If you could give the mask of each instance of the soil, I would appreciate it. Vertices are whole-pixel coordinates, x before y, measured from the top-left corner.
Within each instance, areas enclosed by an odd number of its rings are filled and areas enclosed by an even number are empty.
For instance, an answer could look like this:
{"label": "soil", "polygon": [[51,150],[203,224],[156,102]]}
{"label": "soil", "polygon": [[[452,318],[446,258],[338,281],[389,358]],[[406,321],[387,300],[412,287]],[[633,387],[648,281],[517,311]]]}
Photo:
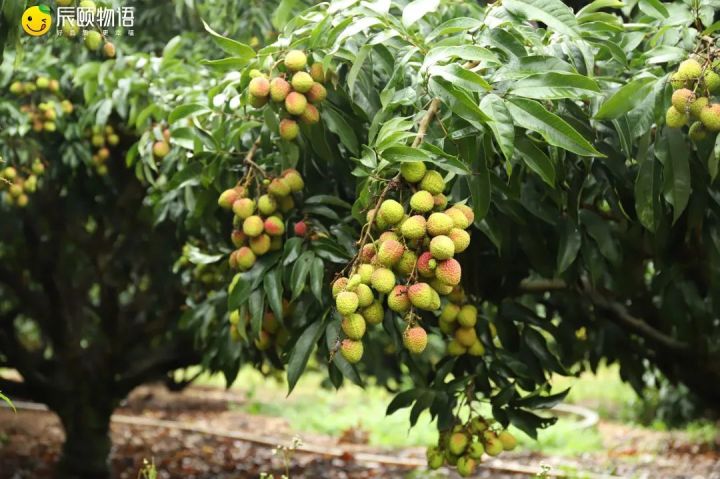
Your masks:
{"label": "soil", "polygon": [[[224,479],[257,478],[264,472],[278,479],[288,471],[292,479],[343,478],[393,478],[458,477],[452,471],[443,470],[431,473],[420,468],[356,461],[361,454],[377,454],[402,462],[422,460],[424,454],[421,449],[390,450],[370,447],[364,444],[367,435],[363,431],[348,430],[339,438],[293,431],[284,419],[247,414],[233,407],[246,399],[239,393],[192,387],[180,393],[172,393],[159,386],[145,386],[136,390],[117,412],[120,421],[124,417],[175,421],[186,426],[217,431],[239,432],[271,439],[270,444],[290,445],[297,434],[301,435],[303,443],[319,448],[312,454],[279,450],[271,446],[198,432],[162,427],[152,427],[114,422],[112,426],[113,451],[111,460],[115,479],[135,479],[145,460],[155,461],[159,479]],[[569,458],[522,452],[504,454],[501,459],[488,462],[490,466],[479,470],[476,477],[502,479],[536,476],[532,474],[512,474],[503,469],[523,467],[537,471],[542,464],[550,466],[552,471],[583,471],[580,475],[569,472],[568,477],[617,477],[677,479],[720,479],[720,448],[716,445],[697,445],[676,434],[650,431],[620,424],[602,422],[597,426],[607,449],[601,454],[590,454]],[[0,409],[0,479],[50,479],[64,435],[56,416],[50,412]],[[345,452],[340,458],[322,454],[324,450]]]}

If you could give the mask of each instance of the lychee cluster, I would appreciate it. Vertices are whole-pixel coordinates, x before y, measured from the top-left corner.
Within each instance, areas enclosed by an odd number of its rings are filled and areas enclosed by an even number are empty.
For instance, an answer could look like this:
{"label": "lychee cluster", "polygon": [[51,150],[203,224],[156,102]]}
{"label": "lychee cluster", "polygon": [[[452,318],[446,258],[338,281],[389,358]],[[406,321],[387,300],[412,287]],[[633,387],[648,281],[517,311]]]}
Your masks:
{"label": "lychee cluster", "polygon": [[117,146],[121,139],[110,124],[104,127],[95,125],[88,133],[93,148],[92,163],[97,173],[102,176],[106,175],[108,171],[107,162],[111,155],[111,148]]}
{"label": "lychee cluster", "polygon": [[451,356],[459,356],[465,354],[473,356],[481,356],[485,353],[485,349],[477,334],[476,328],[478,312],[475,306],[467,302],[467,298],[461,286],[456,286],[447,297],[447,301],[441,311],[439,318],[439,329],[452,338],[447,345],[447,353]]}
{"label": "lychee cluster", "polygon": [[320,113],[317,107],[326,99],[327,91],[324,85],[326,74],[321,63],[313,63],[311,67],[307,69],[307,55],[301,50],[291,50],[286,55],[283,62],[284,70],[274,77],[270,78],[258,70],[254,70],[250,73],[252,78],[248,86],[249,102],[254,108],[260,108],[269,103],[277,105],[277,110],[280,116],[279,129],[279,134],[282,139],[289,141],[295,140],[299,133],[299,122],[310,126],[320,121]]}
{"label": "lychee cluster", "polygon": [[16,81],[11,84],[9,88],[10,93],[22,97],[28,97],[28,102],[20,106],[20,110],[28,115],[33,131],[38,133],[43,132],[51,133],[57,131],[57,120],[74,112],[74,106],[70,101],[62,98],[61,86],[59,81],[45,76],[39,76],[34,81],[24,82]]}
{"label": "lychee cluster", "polygon": [[710,133],[720,132],[720,103],[711,102],[712,95],[720,94],[720,59],[710,62],[709,60],[701,62],[691,57],[680,64],[678,69],[671,77],[671,83],[674,90],[671,101],[672,105],[666,112],[666,123],[669,128],[680,128],[689,124],[689,136],[694,141],[699,141],[707,138]]}
{"label": "lychee cluster", "polygon": [[46,167],[38,157],[33,162],[28,172],[10,165],[0,169],[0,191],[3,192],[3,199],[4,203],[22,208],[26,206],[29,202],[29,195],[37,191],[39,179],[43,176]]}
{"label": "lychee cluster", "polygon": [[[116,46],[111,42],[99,31],[95,30],[83,31],[79,26],[75,19],[63,18],[61,28],[63,35],[67,38],[74,38],[83,33],[84,43],[87,49],[92,52],[97,52],[102,44],[102,52],[106,58],[114,58],[116,55]],[[77,6],[86,12],[90,13],[94,16],[97,9],[96,3],[92,0],[81,0]],[[69,6],[73,4],[75,0],[58,0],[58,6]]]}
{"label": "lychee cluster", "polygon": [[[230,210],[234,213],[231,241],[237,249],[230,254],[229,263],[232,269],[246,271],[253,267],[258,257],[272,251],[279,251],[282,247],[286,229],[284,216],[295,208],[294,194],[300,193],[304,187],[304,181],[296,169],[288,169],[275,179],[267,177],[255,189],[255,195],[251,197],[248,182],[224,191],[218,199],[218,203],[222,208]],[[296,226],[296,231],[303,229]]]}
{"label": "lychee cluster", "polygon": [[[270,310],[266,309],[263,315],[261,330],[253,342],[256,348],[261,351],[266,351],[274,347],[281,351],[289,339],[289,331],[284,325],[293,313],[293,307],[287,299],[283,298],[282,303],[282,321],[278,321],[274,313]],[[235,310],[230,313],[229,318],[231,339],[236,342],[240,342],[244,338],[248,337],[248,331],[250,323],[250,315],[247,313],[242,316],[240,310]]]}
{"label": "lychee cluster", "polygon": [[365,231],[380,233],[375,241],[362,244],[349,277],[340,277],[333,284],[333,293],[337,310],[342,317],[342,329],[346,337],[340,347],[340,352],[351,363],[357,362],[362,358],[363,348],[361,340],[368,324],[372,325],[383,321],[385,306],[402,317],[407,325],[403,335],[404,346],[413,354],[422,354],[427,344],[427,332],[419,324],[419,311],[434,312],[441,309],[441,296],[450,295],[461,282],[461,264],[453,257],[469,247],[470,235],[466,230],[474,220],[474,213],[465,205],[459,203],[447,209],[447,199],[443,194],[445,182],[439,171],[429,170],[423,162],[403,163],[399,175],[409,193],[405,199],[400,193],[397,199],[384,199],[376,209],[368,211]]}
{"label": "lychee cluster", "polygon": [[437,446],[429,447],[426,452],[427,463],[430,469],[437,469],[444,465],[455,466],[459,475],[463,477],[468,477],[474,474],[477,466],[482,460],[484,454],[493,457],[497,456],[504,451],[512,451],[517,445],[517,440],[508,430],[501,430],[493,420],[488,420],[480,416],[473,418],[465,424],[457,425],[451,429],[440,434]]}

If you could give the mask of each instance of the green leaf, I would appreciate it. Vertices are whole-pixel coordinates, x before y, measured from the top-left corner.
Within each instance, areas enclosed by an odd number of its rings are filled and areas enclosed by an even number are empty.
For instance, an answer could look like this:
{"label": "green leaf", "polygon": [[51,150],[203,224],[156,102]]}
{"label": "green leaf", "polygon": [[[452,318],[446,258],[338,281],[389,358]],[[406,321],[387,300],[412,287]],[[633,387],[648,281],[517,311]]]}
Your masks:
{"label": "green leaf", "polygon": [[593,79],[575,73],[555,72],[546,72],[526,77],[515,82],[507,92],[513,95],[528,98],[541,99],[562,99],[566,98],[579,99],[595,95],[601,91],[598,85]]}
{"label": "green leaf", "polygon": [[458,58],[468,61],[485,62],[496,64],[501,64],[500,60],[495,53],[488,49],[483,47],[472,45],[464,45],[462,46],[441,46],[432,48],[425,57],[421,70],[426,70],[431,66],[439,62],[446,63]]}
{"label": "green leaf", "polygon": [[322,292],[324,273],[324,264],[321,258],[315,257],[312,262],[310,272],[310,284],[311,290],[313,294],[318,301],[322,301]]}
{"label": "green leaf", "polygon": [[[363,383],[362,380],[355,367],[346,360],[339,351],[333,356],[332,364],[341,372],[343,376],[349,378],[354,383],[362,387]],[[327,326],[326,331],[326,338],[328,349],[333,350],[335,343],[341,336],[339,321],[330,321]]]}
{"label": "green leaf", "polygon": [[283,318],[282,296],[283,292],[282,277],[282,271],[280,266],[265,274],[263,281],[263,285],[266,296],[268,300],[268,303],[276,318]]}
{"label": "green leaf", "polygon": [[484,78],[479,75],[456,64],[450,64],[442,66],[432,66],[429,70],[430,75],[443,78],[457,87],[461,87],[474,92],[484,92],[493,88]]}
{"label": "green leaf", "polygon": [[557,257],[557,275],[562,274],[575,260],[582,244],[582,237],[579,229],[573,220],[564,217],[560,224],[560,234]]}
{"label": "green leaf", "polygon": [[565,390],[555,394],[549,395],[530,395],[516,401],[512,401],[512,405],[522,407],[533,409],[549,409],[554,407],[564,400],[570,390],[570,388],[565,389]]}
{"label": "green leaf", "polygon": [[359,143],[354,130],[350,125],[342,114],[335,109],[327,105],[327,107],[323,109],[322,116],[324,122],[326,123],[329,130],[338,135],[341,141],[353,155],[359,155]]}
{"label": "green leaf", "polygon": [[557,417],[549,417],[551,418],[542,417],[522,409],[508,409],[507,414],[511,423],[516,427],[524,432],[534,439],[537,439],[537,429],[542,428],[546,428],[553,425],[557,422]]}
{"label": "green leaf", "polygon": [[529,130],[536,131],[549,143],[582,156],[605,157],[599,152],[579,133],[571,126],[561,118],[545,109],[541,104],[533,100],[514,98],[506,103],[515,123]]}
{"label": "green leaf", "polygon": [[272,24],[276,31],[282,31],[285,26],[288,22],[291,17],[294,8],[299,2],[299,0],[281,0],[276,8],[273,12],[271,19]]}
{"label": "green leaf", "polygon": [[17,411],[12,401],[6,396],[1,392],[0,393],[0,400],[1,400],[5,402],[12,408],[15,413],[17,413]]}
{"label": "green leaf", "polygon": [[308,326],[299,337],[293,348],[288,361],[288,395],[292,392],[300,377],[305,369],[310,356],[323,331],[324,321],[315,321]]}
{"label": "green leaf", "polygon": [[427,14],[436,11],[440,4],[440,0],[414,0],[405,6],[402,13],[402,23],[406,28],[413,25]]}
{"label": "green leaf", "polygon": [[223,36],[216,32],[203,20],[203,24],[206,31],[211,34],[214,40],[219,47],[239,61],[243,61],[243,65],[256,56],[255,51],[249,46],[231,39]]}
{"label": "green leaf", "polygon": [[425,41],[428,43],[432,42],[437,37],[456,33],[469,31],[478,29],[483,25],[482,21],[478,19],[467,17],[461,17],[457,18],[453,18],[445,22],[438,26],[426,37]]}
{"label": "green leaf", "polygon": [[547,25],[551,29],[572,37],[579,37],[578,26],[576,18],[571,9],[564,4],[559,0],[504,0],[502,6],[511,13],[529,20],[539,21]]}
{"label": "green leaf", "polygon": [[294,265],[291,274],[290,286],[292,293],[291,299],[294,300],[303,292],[310,269],[312,261],[315,255],[312,251],[305,251],[298,259]]}
{"label": "green leaf", "polygon": [[621,260],[621,250],[613,237],[610,230],[612,225],[608,222],[604,221],[595,213],[586,209],[582,209],[579,214],[579,218],[581,222],[585,227],[589,235],[595,242],[601,254],[611,263],[615,265],[619,264]]}
{"label": "green leaf", "polygon": [[472,206],[475,217],[475,221],[479,221],[483,219],[487,213],[490,205],[491,191],[490,174],[484,161],[477,161],[477,170],[475,175],[466,177],[469,189],[471,193],[472,201]]}
{"label": "green leaf", "polygon": [[431,91],[437,96],[456,114],[469,122],[478,129],[482,129],[482,125],[491,119],[483,113],[473,98],[465,92],[456,88],[450,83],[433,76],[429,82]]}
{"label": "green leaf", "polygon": [[410,389],[400,393],[395,396],[387,407],[386,411],[386,415],[388,416],[401,409],[405,408],[410,407],[415,400],[419,397],[423,390],[417,389]]}
{"label": "green leaf", "polygon": [[238,273],[233,280],[234,284],[228,296],[228,310],[233,311],[239,309],[241,305],[245,303],[249,297],[251,292],[251,282],[244,278],[243,273]]}
{"label": "green leaf", "polygon": [[174,123],[180,119],[185,118],[192,115],[199,114],[203,114],[212,111],[207,107],[203,105],[192,103],[194,104],[189,104],[181,105],[177,107],[170,113],[168,117],[168,121],[170,124]]}
{"label": "green leaf", "polygon": [[618,118],[631,110],[641,103],[652,89],[657,79],[653,77],[645,77],[633,80],[621,87],[602,103],[598,111],[595,115],[595,119],[600,120],[608,120]]}
{"label": "green leaf", "polygon": [[666,200],[673,208],[673,224],[677,221],[687,206],[690,197],[691,189],[690,166],[690,150],[680,130],[665,127],[655,150],[656,156],[663,162],[663,193]]}
{"label": "green leaf", "polygon": [[258,336],[262,327],[262,323],[264,318],[265,307],[264,298],[264,292],[260,289],[255,289],[250,295],[248,299],[248,307],[251,319],[251,328],[254,338]]}
{"label": "green leaf", "polygon": [[351,97],[353,97],[354,88],[357,77],[368,55],[372,49],[372,45],[364,45],[358,52],[353,62],[349,73],[348,74],[347,79],[348,91]]}
{"label": "green leaf", "polygon": [[556,175],[555,166],[552,160],[532,141],[524,137],[518,139],[516,143],[516,150],[521,158],[528,168],[537,174],[550,186],[554,188]]}
{"label": "green leaf", "polygon": [[669,18],[669,13],[666,7],[658,0],[639,0],[639,9],[644,13],[650,16],[659,20],[663,20]]}
{"label": "green leaf", "polygon": [[226,255],[223,254],[211,255],[203,253],[199,248],[194,246],[190,246],[188,253],[188,261],[193,264],[199,265],[203,265],[215,263],[221,259]]}
{"label": "green leaf", "polygon": [[423,161],[428,161],[430,157],[427,152],[421,149],[404,146],[393,146],[383,151],[382,157],[391,164],[406,162]]}
{"label": "green leaf", "polygon": [[660,174],[657,162],[654,157],[649,157],[640,162],[640,163],[634,187],[635,205],[636,213],[641,224],[650,231],[654,232],[657,228],[659,219],[658,202],[660,191]]}
{"label": "green leaf", "polygon": [[227,57],[227,58],[215,60],[203,60],[200,62],[201,64],[220,71],[231,70],[238,70],[243,68],[248,64],[248,60],[242,57]]}
{"label": "green leaf", "polygon": [[711,180],[711,182],[715,180],[718,174],[719,167],[720,163],[720,135],[717,135],[714,147],[710,154],[708,161],[708,170]]}

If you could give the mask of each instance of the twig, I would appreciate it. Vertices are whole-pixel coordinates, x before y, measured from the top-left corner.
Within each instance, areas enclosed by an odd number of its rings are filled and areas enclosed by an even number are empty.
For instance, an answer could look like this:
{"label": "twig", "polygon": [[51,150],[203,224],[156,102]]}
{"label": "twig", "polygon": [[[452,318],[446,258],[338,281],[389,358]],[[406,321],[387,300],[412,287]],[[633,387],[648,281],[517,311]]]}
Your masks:
{"label": "twig", "polygon": [[263,177],[267,176],[263,168],[253,161],[253,158],[256,152],[259,147],[261,140],[259,136],[253,144],[251,148],[246,155],[243,161],[258,171]]}

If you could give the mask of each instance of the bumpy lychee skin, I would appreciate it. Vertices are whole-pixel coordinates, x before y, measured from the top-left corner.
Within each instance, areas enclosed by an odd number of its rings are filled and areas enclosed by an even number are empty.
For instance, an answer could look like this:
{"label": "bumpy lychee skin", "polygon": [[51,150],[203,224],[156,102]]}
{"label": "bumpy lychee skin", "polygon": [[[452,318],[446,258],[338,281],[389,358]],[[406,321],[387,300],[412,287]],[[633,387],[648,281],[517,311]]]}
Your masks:
{"label": "bumpy lychee skin", "polygon": [[464,453],[469,444],[470,440],[468,436],[465,432],[455,432],[449,436],[447,446],[449,452],[455,455],[460,455]]}
{"label": "bumpy lychee skin", "polygon": [[286,170],[282,174],[283,179],[287,182],[292,192],[300,192],[304,187],[304,182],[301,176],[297,170],[291,168]]}
{"label": "bumpy lychee skin", "polygon": [[430,250],[432,257],[438,260],[444,260],[449,259],[453,257],[455,252],[454,245],[453,241],[449,237],[444,235],[440,235],[433,238],[430,242]]}
{"label": "bumpy lychee skin", "polygon": [[271,99],[276,102],[283,102],[291,91],[291,87],[289,82],[282,78],[276,77],[271,80],[270,85],[270,90],[269,90]]}
{"label": "bumpy lychee skin", "polygon": [[467,456],[463,456],[458,459],[457,466],[456,465],[458,474],[462,477],[469,477],[475,474],[477,466],[476,460],[471,457]]}
{"label": "bumpy lychee skin", "polygon": [[456,318],[461,327],[474,327],[477,322],[477,308],[473,305],[464,305],[460,310]]}
{"label": "bumpy lychee skin", "polygon": [[341,277],[339,278],[333,282],[332,287],[332,292],[333,298],[336,298],[339,293],[345,290],[347,286],[349,281],[347,277]]}
{"label": "bumpy lychee skin", "polygon": [[394,200],[390,199],[388,200],[384,200],[380,206],[379,211],[379,215],[390,225],[396,224],[402,220],[404,215],[404,210],[401,204]]}
{"label": "bumpy lychee skin", "polygon": [[514,450],[517,445],[517,440],[512,434],[507,431],[502,431],[498,436],[498,438],[502,444],[505,451],[510,451]]}
{"label": "bumpy lychee skin", "polygon": [[419,309],[431,311],[437,308],[433,308],[434,302],[433,291],[429,284],[423,282],[414,284],[408,288],[408,295],[413,306]]}
{"label": "bumpy lychee skin", "polygon": [[261,217],[256,215],[254,215],[246,218],[243,223],[243,231],[247,236],[252,238],[258,236],[263,233],[264,229],[264,223]]}
{"label": "bumpy lychee skin", "polygon": [[374,244],[371,243],[364,245],[360,253],[360,261],[363,263],[369,263],[373,261],[376,255],[376,248]]}
{"label": "bumpy lychee skin", "polygon": [[703,124],[707,130],[714,132],[720,131],[720,104],[712,104],[702,109],[700,116],[700,120]]}
{"label": "bumpy lychee skin", "polygon": [[680,77],[686,79],[697,79],[701,76],[702,72],[702,67],[699,62],[693,59],[689,59],[680,63],[679,67],[677,72]]}
{"label": "bumpy lychee skin", "polygon": [[708,131],[700,121],[696,121],[690,126],[688,134],[691,140],[696,142],[701,141],[707,138]]}
{"label": "bumpy lychee skin", "polygon": [[432,256],[431,252],[424,252],[418,257],[417,264],[417,268],[418,272],[422,277],[431,278],[435,276],[435,270],[437,266],[437,262]]}
{"label": "bumpy lychee skin", "polygon": [[401,164],[400,169],[400,173],[404,180],[410,183],[416,183],[422,180],[427,170],[426,165],[420,161],[415,162],[406,162]]}
{"label": "bumpy lychee skin", "polygon": [[385,232],[384,232],[380,235],[378,243],[381,243],[385,241],[391,241],[389,240],[399,241],[399,236],[393,231],[387,231]]}
{"label": "bumpy lychee skin", "polygon": [[351,275],[348,281],[346,288],[349,291],[355,291],[355,290],[359,284],[360,285],[362,280],[361,276],[356,273]]}
{"label": "bumpy lychee skin", "polygon": [[381,243],[377,256],[377,259],[380,264],[386,266],[393,266],[399,262],[405,250],[404,246],[398,240],[388,240]]}
{"label": "bumpy lychee skin", "polygon": [[439,321],[454,322],[459,314],[461,308],[457,305],[452,303],[447,303],[444,308],[443,308],[439,317]]}
{"label": "bumpy lychee skin", "polygon": [[458,261],[453,258],[438,262],[435,273],[438,280],[447,285],[451,286],[455,286],[459,284],[461,279],[461,267]]}
{"label": "bumpy lychee skin", "polygon": [[434,195],[442,193],[445,188],[445,184],[444,180],[442,176],[439,172],[434,170],[431,170],[426,172],[421,181],[419,185],[421,189],[429,191],[430,193]]}
{"label": "bumpy lychee skin", "polygon": [[455,208],[460,209],[466,216],[470,225],[474,222],[474,213],[472,209],[468,206],[464,204],[456,204],[452,207]]}
{"label": "bumpy lychee skin", "polygon": [[477,335],[475,329],[471,328],[461,327],[456,330],[455,334],[455,338],[459,344],[467,348],[473,345],[477,340]]}
{"label": "bumpy lychee skin", "polygon": [[700,114],[703,108],[709,105],[709,99],[706,97],[699,97],[689,105],[689,112],[692,117],[696,119],[700,119]]}
{"label": "bumpy lychee skin", "polygon": [[420,215],[415,215],[405,220],[400,227],[400,233],[404,238],[412,240],[418,239],[424,237],[426,233],[426,219]]}
{"label": "bumpy lychee skin", "polygon": [[470,235],[467,231],[457,228],[453,228],[447,235],[452,241],[454,245],[455,249],[455,253],[460,253],[466,250],[470,243]]}
{"label": "bumpy lychee skin", "polygon": [[298,71],[302,69],[306,66],[307,62],[307,58],[304,52],[299,50],[290,50],[287,54],[284,60],[285,67],[290,71]]}
{"label": "bumpy lychee skin", "polygon": [[305,96],[301,93],[296,92],[292,92],[287,95],[285,102],[285,107],[288,112],[293,115],[302,115],[306,108],[307,104],[307,100]]}
{"label": "bumpy lychee skin", "polygon": [[271,239],[269,235],[265,234],[262,234],[249,240],[249,245],[251,249],[257,256],[261,256],[265,254],[270,250],[271,244]]}
{"label": "bumpy lychee skin", "polygon": [[366,329],[366,323],[364,318],[360,314],[354,313],[345,317],[344,317],[341,323],[342,330],[349,339],[359,340],[364,336]]}
{"label": "bumpy lychee skin", "polygon": [[274,237],[283,235],[285,231],[285,226],[283,222],[279,217],[275,216],[270,216],[265,220],[264,225],[264,229],[267,234]]}
{"label": "bumpy lychee skin", "polygon": [[277,209],[277,200],[272,196],[268,194],[264,194],[258,198],[257,207],[260,213],[264,215],[270,215],[274,213]]}
{"label": "bumpy lychee skin", "polygon": [[305,93],[309,91],[312,86],[314,82],[311,76],[307,73],[303,71],[299,71],[292,76],[291,84],[294,90],[301,93]]}
{"label": "bumpy lychee skin", "polygon": [[269,194],[273,195],[277,197],[283,197],[289,195],[291,191],[288,183],[284,179],[280,178],[274,178],[270,183],[267,189]]}
{"label": "bumpy lychee skin", "polygon": [[371,305],[365,308],[361,312],[367,323],[373,325],[378,324],[382,322],[384,317],[384,310],[382,304],[379,300],[375,300]]}
{"label": "bumpy lychee skin", "polygon": [[240,230],[233,230],[231,234],[231,241],[236,248],[239,248],[243,246],[247,238],[245,234]]}
{"label": "bumpy lychee skin", "polygon": [[431,214],[428,219],[426,226],[428,234],[432,236],[447,235],[455,225],[453,218],[444,213],[436,213]]}
{"label": "bumpy lychee skin", "polygon": [[321,83],[325,82],[325,75],[323,66],[320,62],[316,62],[312,64],[310,70],[310,74],[314,81]]}
{"label": "bumpy lychee skin", "polygon": [[421,326],[416,326],[406,330],[403,335],[403,343],[408,350],[413,354],[421,354],[426,348],[428,340],[426,331]]}
{"label": "bumpy lychee skin", "polygon": [[248,90],[250,94],[255,97],[267,97],[270,92],[270,83],[267,78],[261,76],[252,79],[248,86]]}
{"label": "bumpy lychee skin", "polygon": [[336,298],[336,307],[338,311],[341,315],[346,316],[356,312],[359,306],[359,299],[357,295],[353,292],[347,291],[343,291],[338,294]]}
{"label": "bumpy lychee skin", "polygon": [[381,293],[389,293],[394,288],[395,284],[395,277],[394,273],[390,270],[386,268],[377,268],[373,273],[371,279],[371,284],[373,288],[377,291]]}
{"label": "bumpy lychee skin", "polygon": [[684,113],[688,111],[689,105],[695,101],[696,97],[694,93],[690,90],[686,88],[682,88],[675,91],[672,96],[671,102],[673,107],[680,112]]}
{"label": "bumpy lychee skin", "polygon": [[413,251],[409,250],[405,250],[400,260],[396,265],[395,268],[398,274],[402,277],[409,277],[412,273],[415,267],[417,260],[417,256]]}
{"label": "bumpy lychee skin", "polygon": [[245,271],[250,269],[254,264],[256,260],[256,257],[252,250],[248,247],[242,247],[235,252],[235,260],[238,267],[241,271]]}
{"label": "bumpy lychee skin", "polygon": [[720,75],[714,71],[708,68],[704,74],[703,80],[706,88],[712,94],[716,94],[720,93]]}
{"label": "bumpy lychee skin", "polygon": [[433,196],[434,202],[434,206],[435,210],[443,210],[447,207],[448,201],[447,197],[443,194],[441,193]]}
{"label": "bumpy lychee skin", "polygon": [[228,189],[223,192],[218,199],[218,205],[225,209],[232,209],[234,203],[239,197],[237,190],[233,189]]}
{"label": "bumpy lychee skin", "polygon": [[305,111],[300,115],[301,122],[308,125],[312,125],[318,123],[320,119],[320,114],[316,107],[311,104],[306,105]]}
{"label": "bumpy lychee skin", "polygon": [[411,304],[407,292],[407,287],[403,285],[396,285],[393,289],[388,295],[387,300],[388,306],[391,310],[399,313],[403,313],[407,312],[410,308]]}
{"label": "bumpy lychee skin", "polygon": [[484,452],[484,448],[481,442],[474,442],[470,444],[467,450],[467,455],[472,458],[477,460],[481,459]]}
{"label": "bumpy lychee skin", "polygon": [[327,97],[327,90],[322,84],[315,82],[307,92],[307,97],[308,101],[314,104],[322,103]]}
{"label": "bumpy lychee skin", "polygon": [[372,274],[374,271],[374,266],[370,264],[360,264],[357,269],[357,273],[360,277],[363,284],[369,285],[371,281]]}
{"label": "bumpy lychee skin", "polygon": [[358,295],[359,303],[359,308],[364,308],[372,304],[375,298],[371,289],[367,284],[361,283],[355,288],[354,292]]}
{"label": "bumpy lychee skin", "polygon": [[677,72],[670,76],[670,83],[673,89],[675,90],[688,87],[693,87],[692,82]]}
{"label": "bumpy lychee skin", "polygon": [[452,207],[446,210],[445,214],[452,218],[455,228],[458,228],[464,230],[469,227],[470,223],[467,217],[463,211],[459,208]]}
{"label": "bumpy lychee skin", "polygon": [[344,339],[341,343],[340,348],[340,352],[344,359],[353,364],[357,363],[361,360],[364,350],[362,342],[358,340]]}
{"label": "bumpy lychee skin", "polygon": [[668,127],[673,128],[680,128],[687,123],[687,116],[683,113],[678,110],[672,105],[666,112],[666,123]]}
{"label": "bumpy lychee skin", "polygon": [[280,121],[279,126],[279,134],[282,139],[287,141],[291,141],[295,139],[299,134],[299,127],[296,121],[289,118],[285,118]]}
{"label": "bumpy lychee skin", "polygon": [[410,207],[414,210],[419,212],[424,213],[431,211],[434,207],[434,202],[433,195],[429,192],[424,190],[420,190],[413,194],[410,200]]}

